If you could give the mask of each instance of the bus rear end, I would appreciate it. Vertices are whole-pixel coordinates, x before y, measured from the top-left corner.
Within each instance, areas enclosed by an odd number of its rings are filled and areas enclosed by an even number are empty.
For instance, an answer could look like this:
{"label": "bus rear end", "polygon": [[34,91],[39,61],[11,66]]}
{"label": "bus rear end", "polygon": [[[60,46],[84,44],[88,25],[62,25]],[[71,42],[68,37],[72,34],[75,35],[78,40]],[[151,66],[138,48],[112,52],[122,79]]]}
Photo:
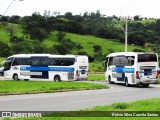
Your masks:
{"label": "bus rear end", "polygon": [[86,56],[77,56],[76,67],[76,72],[75,70],[76,74],[76,79],[79,80],[87,80],[88,78],[88,57]]}
{"label": "bus rear end", "polygon": [[142,86],[149,86],[149,84],[156,83],[157,83],[158,74],[159,66],[158,61],[158,57],[156,53],[144,53],[142,54],[138,54],[137,57],[137,70],[135,71],[137,84],[142,84]]}

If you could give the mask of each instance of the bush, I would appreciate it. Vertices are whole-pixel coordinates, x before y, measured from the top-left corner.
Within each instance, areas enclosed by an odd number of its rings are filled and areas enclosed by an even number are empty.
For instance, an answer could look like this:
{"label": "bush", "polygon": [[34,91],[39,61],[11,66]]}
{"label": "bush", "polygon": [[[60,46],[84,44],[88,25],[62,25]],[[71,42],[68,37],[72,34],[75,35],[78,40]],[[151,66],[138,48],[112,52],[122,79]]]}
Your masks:
{"label": "bush", "polygon": [[0,56],[6,57],[10,55],[11,55],[10,49],[8,45],[9,44],[4,43],[0,41]]}
{"label": "bush", "polygon": [[126,103],[116,103],[112,105],[114,109],[126,109],[128,106],[128,104]]}
{"label": "bush", "polygon": [[133,52],[146,52],[144,50],[140,49],[134,49]]}
{"label": "bush", "polygon": [[10,39],[11,44],[12,43],[16,43],[24,41],[24,39],[22,38],[20,38],[16,36],[12,36]]}
{"label": "bush", "polygon": [[97,62],[93,62],[89,64],[89,71],[92,72],[104,72],[104,69],[102,65],[102,62],[96,61]]}
{"label": "bush", "polygon": [[99,61],[102,60],[102,47],[99,45],[94,45],[93,48],[94,52],[94,56],[95,60]]}

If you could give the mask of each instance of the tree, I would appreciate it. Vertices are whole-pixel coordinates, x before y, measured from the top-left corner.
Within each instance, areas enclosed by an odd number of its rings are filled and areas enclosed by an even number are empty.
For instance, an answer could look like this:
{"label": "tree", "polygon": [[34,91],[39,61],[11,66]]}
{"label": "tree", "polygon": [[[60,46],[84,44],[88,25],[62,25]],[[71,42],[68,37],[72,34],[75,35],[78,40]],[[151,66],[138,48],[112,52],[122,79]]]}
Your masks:
{"label": "tree", "polygon": [[54,50],[56,50],[58,54],[63,55],[67,54],[68,50],[67,52],[66,46],[63,46],[63,44],[57,44],[59,45],[55,45],[52,47],[56,49]]}
{"label": "tree", "polygon": [[[46,48],[48,48],[40,43],[38,44],[34,44],[33,47],[33,53],[46,53]],[[38,43],[38,42],[37,41],[37,43]]]}
{"label": "tree", "polygon": [[135,33],[133,32],[129,34],[128,37],[128,42],[129,44],[133,44],[141,46],[143,46],[146,40],[146,38],[142,35],[136,34],[136,31]]}
{"label": "tree", "polygon": [[97,10],[96,13],[96,17],[100,17],[101,16],[100,11],[101,10]]}
{"label": "tree", "polygon": [[39,28],[31,30],[30,37],[31,39],[40,41],[41,42],[46,38],[48,37],[48,33],[46,32],[47,31],[41,28],[37,29]]}
{"label": "tree", "polygon": [[72,13],[70,12],[66,12],[64,16],[66,17],[64,18],[71,19],[72,19]]}
{"label": "tree", "polygon": [[18,54],[26,52],[25,51],[25,44],[21,42],[18,42],[11,45],[11,50],[13,54]]}
{"label": "tree", "polygon": [[10,17],[9,22],[12,23],[18,24],[20,20],[21,17],[17,15],[14,15]]}
{"label": "tree", "polygon": [[78,22],[79,23],[83,22],[84,19],[82,19],[84,18],[79,15],[76,15],[72,17],[72,20]]}
{"label": "tree", "polygon": [[160,19],[157,19],[156,22],[156,30],[159,31],[160,29]]}
{"label": "tree", "polygon": [[16,36],[12,36],[10,39],[10,42],[13,43],[18,43],[24,41],[24,39],[22,38],[20,38]]}
{"label": "tree", "polygon": [[21,22],[21,26],[22,24],[24,34],[29,34],[31,39],[36,40],[42,41],[50,35],[50,33],[53,29],[51,25],[48,23],[51,23],[47,21],[49,20],[43,16],[42,16],[38,13],[33,13],[35,14],[31,14],[33,15],[29,17],[24,17]]}
{"label": "tree", "polygon": [[135,15],[137,16],[134,16],[134,20],[139,20],[139,15]]}
{"label": "tree", "polygon": [[5,42],[0,41],[0,56],[2,57],[6,57],[10,55],[11,55],[10,49],[8,45],[9,44],[3,43]]}
{"label": "tree", "polygon": [[134,49],[133,52],[146,52],[144,50],[140,49],[136,48],[138,49]]}
{"label": "tree", "polygon": [[26,46],[26,48],[30,48],[32,51],[30,52],[35,53],[47,53],[48,51],[48,47],[41,43],[40,41],[36,40],[32,43],[32,48],[31,48],[28,46]]}
{"label": "tree", "polygon": [[59,42],[60,42],[65,38],[66,34],[65,33],[60,31],[60,33],[59,31],[56,35]]}
{"label": "tree", "polygon": [[10,34],[11,38],[13,36],[16,30],[14,25],[12,24],[7,24],[7,30]]}
{"label": "tree", "polygon": [[102,59],[102,47],[99,45],[95,45],[93,46],[94,56],[95,60],[99,60],[98,61]]}
{"label": "tree", "polygon": [[43,16],[48,18],[49,16],[50,18],[50,11],[45,10]]}

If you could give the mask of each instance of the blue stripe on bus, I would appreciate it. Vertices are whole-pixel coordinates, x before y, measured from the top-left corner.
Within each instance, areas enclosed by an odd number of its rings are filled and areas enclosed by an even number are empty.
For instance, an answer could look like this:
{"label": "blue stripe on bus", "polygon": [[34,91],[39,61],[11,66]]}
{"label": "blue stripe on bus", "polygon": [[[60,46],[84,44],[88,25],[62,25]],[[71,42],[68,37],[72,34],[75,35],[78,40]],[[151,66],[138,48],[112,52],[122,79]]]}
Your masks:
{"label": "blue stripe on bus", "polygon": [[70,72],[74,72],[74,68],[60,67],[24,67],[24,66],[19,69],[21,70],[26,70],[39,71],[59,71]]}
{"label": "blue stripe on bus", "polygon": [[134,73],[134,68],[130,68],[118,67],[113,67],[112,70],[113,72],[117,72],[122,73],[122,72],[127,73]]}

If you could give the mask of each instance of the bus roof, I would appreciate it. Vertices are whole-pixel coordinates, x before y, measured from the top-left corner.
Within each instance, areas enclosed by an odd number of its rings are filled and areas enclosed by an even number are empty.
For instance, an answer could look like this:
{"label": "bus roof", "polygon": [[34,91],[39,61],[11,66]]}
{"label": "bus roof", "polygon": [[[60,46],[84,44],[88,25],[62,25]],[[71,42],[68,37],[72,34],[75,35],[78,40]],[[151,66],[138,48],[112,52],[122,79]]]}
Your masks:
{"label": "bus roof", "polygon": [[72,57],[73,58],[81,56],[85,56],[88,57],[85,55],[60,55],[46,54],[16,54],[11,56],[10,56],[7,58],[16,57],[25,57],[23,58],[27,57],[31,57],[35,56],[36,58],[36,56],[47,57],[45,56],[52,57],[61,57],[59,58],[64,57],[62,58],[67,57]]}
{"label": "bus roof", "polygon": [[122,56],[120,55],[128,56],[140,54],[155,54],[157,53],[149,52],[151,53],[139,52],[114,52],[116,53],[111,53],[106,57],[117,56]]}

